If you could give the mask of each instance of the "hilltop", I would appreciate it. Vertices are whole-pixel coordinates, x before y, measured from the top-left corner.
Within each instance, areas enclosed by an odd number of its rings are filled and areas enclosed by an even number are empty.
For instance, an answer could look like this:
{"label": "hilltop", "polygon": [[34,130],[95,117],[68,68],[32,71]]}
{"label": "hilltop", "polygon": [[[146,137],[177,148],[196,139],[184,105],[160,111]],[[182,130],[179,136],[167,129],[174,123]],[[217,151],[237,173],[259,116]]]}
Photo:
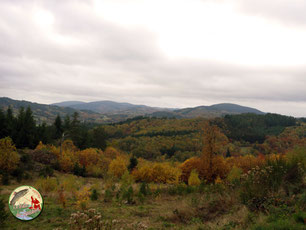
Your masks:
{"label": "hilltop", "polygon": [[125,103],[110,101],[80,102],[82,101],[67,101],[51,104],[42,104],[21,100],[14,100],[3,96],[0,100],[0,109],[6,110],[10,105],[15,115],[21,107],[25,108],[29,106],[32,110],[35,118],[38,123],[46,122],[48,124],[52,123],[57,115],[64,117],[67,115],[71,116],[73,113],[78,112],[80,116],[80,120],[84,122],[97,123],[114,123],[123,121],[140,116],[163,118],[161,117],[176,118],[197,118],[195,117],[209,118],[222,117],[228,114],[241,114],[243,113],[266,114],[256,109],[235,104],[225,103],[217,104],[209,106],[199,106],[195,107],[178,109],[168,108],[152,107],[145,105],[137,105],[129,103]]}
{"label": "hilltop", "polygon": [[5,110],[10,106],[12,109],[14,114],[17,114],[18,110],[22,107],[26,108],[30,107],[33,112],[35,120],[40,124],[44,122],[48,124],[53,123],[57,115],[64,117],[67,115],[71,115],[76,112],[78,112],[81,120],[86,122],[103,123],[107,118],[100,114],[92,111],[77,110],[69,107],[61,107],[53,105],[42,104],[21,100],[14,100],[3,96],[0,100],[0,109]]}

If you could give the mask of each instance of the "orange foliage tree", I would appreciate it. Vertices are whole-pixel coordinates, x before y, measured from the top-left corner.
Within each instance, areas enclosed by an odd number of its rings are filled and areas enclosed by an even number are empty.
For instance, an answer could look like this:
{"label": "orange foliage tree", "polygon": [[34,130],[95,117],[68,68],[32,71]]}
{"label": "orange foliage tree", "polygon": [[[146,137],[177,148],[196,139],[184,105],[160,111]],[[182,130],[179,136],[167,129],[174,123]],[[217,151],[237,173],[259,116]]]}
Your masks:
{"label": "orange foliage tree", "polygon": [[208,178],[215,179],[216,175],[213,175],[213,167],[214,167],[213,163],[215,156],[221,153],[221,149],[228,141],[227,137],[226,137],[216,125],[212,125],[208,122],[204,125],[203,134],[203,142],[202,159],[203,163],[209,168],[206,169]]}
{"label": "orange foliage tree", "polygon": [[206,122],[203,129],[203,143],[202,156],[199,158],[192,158],[185,161],[180,167],[182,171],[182,175],[181,177],[182,181],[187,182],[191,172],[194,168],[199,174],[199,178],[208,182],[214,182],[217,177],[225,178],[229,170],[225,160],[221,155],[223,154],[224,148],[228,141],[227,137],[226,137],[216,125],[212,125]]}
{"label": "orange foliage tree", "polygon": [[229,168],[233,168],[231,167],[235,166],[242,169],[244,173],[255,167],[261,165],[265,162],[265,159],[264,159],[261,154],[259,157],[256,157],[252,155],[248,155],[244,156],[232,157],[226,159],[227,164]]}
{"label": "orange foliage tree", "polygon": [[101,150],[93,148],[89,148],[84,150],[83,150],[79,152],[79,161],[82,166],[88,167],[90,165],[100,165],[101,158],[103,154],[103,152]]}

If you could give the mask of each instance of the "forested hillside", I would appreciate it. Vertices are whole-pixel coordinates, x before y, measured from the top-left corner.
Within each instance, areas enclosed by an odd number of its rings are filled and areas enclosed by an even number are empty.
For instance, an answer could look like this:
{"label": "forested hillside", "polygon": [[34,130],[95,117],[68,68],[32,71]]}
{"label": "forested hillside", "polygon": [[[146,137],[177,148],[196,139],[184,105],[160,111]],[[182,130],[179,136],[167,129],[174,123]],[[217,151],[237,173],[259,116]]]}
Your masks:
{"label": "forested hillside", "polygon": [[62,107],[50,105],[42,104],[35,103],[27,101],[22,101],[10,99],[11,98],[2,97],[0,100],[0,110],[6,111],[10,107],[14,115],[16,115],[22,107],[24,108],[30,107],[32,111],[35,121],[39,124],[45,123],[49,125],[54,121],[57,115],[59,115],[62,117],[68,116],[72,116],[74,112],[78,112],[80,120],[91,123],[105,123],[110,119],[105,116],[100,114],[92,111],[82,111],[67,107]]}
{"label": "forested hillside", "polygon": [[[275,114],[251,114],[229,115],[213,119],[195,118],[189,119],[138,117],[118,123],[101,125],[82,123],[77,112],[70,116],[62,117],[58,115],[51,125],[36,123],[31,108],[21,108],[15,116],[11,108],[0,112],[0,180],[4,190],[0,192],[0,213],[2,223],[9,228],[22,225],[7,214],[1,198],[7,200],[11,189],[22,184],[34,186],[41,192],[46,201],[46,209],[34,224],[37,228],[45,223],[45,218],[53,218],[46,226],[51,229],[61,226],[70,229],[81,229],[91,223],[89,229],[100,228],[115,229],[130,226],[126,229],[147,229],[151,227],[158,229],[170,228],[177,229],[198,229],[202,226],[210,225],[209,229],[219,229],[221,220],[222,229],[246,229],[257,230],[259,226],[274,229],[284,226],[288,229],[303,229],[306,216],[305,208],[306,132],[306,124],[301,119]],[[92,223],[92,218],[101,220]]]}

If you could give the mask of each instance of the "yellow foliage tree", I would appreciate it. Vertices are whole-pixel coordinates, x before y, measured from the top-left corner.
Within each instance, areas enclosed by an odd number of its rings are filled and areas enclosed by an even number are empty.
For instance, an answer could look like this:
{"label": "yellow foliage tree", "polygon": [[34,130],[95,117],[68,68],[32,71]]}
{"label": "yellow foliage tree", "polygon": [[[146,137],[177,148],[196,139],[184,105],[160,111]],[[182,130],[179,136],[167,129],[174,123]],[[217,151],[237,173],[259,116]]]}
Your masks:
{"label": "yellow foliage tree", "polygon": [[74,144],[73,141],[68,139],[69,140],[65,140],[62,144],[62,150],[65,151],[67,150],[75,152],[79,150],[78,149]]}
{"label": "yellow foliage tree", "polygon": [[181,174],[181,170],[177,167],[172,166],[168,163],[148,163],[137,169],[132,172],[134,173],[132,173],[136,181],[143,181],[148,182],[163,183],[174,184],[178,184]]}
{"label": "yellow foliage tree", "polygon": [[57,148],[55,151],[56,151],[55,153],[58,157],[58,161],[60,165],[62,171],[66,172],[70,172],[72,171],[75,164],[76,163],[78,162],[78,156],[79,152],[77,147],[75,146],[71,140],[65,140],[63,143],[60,151],[59,152]]}
{"label": "yellow foliage tree", "polygon": [[126,163],[122,157],[120,156],[119,155],[116,159],[112,160],[109,166],[108,172],[109,174],[118,178],[121,178],[123,174],[127,171],[127,167]]}
{"label": "yellow foliage tree", "polygon": [[74,166],[77,161],[77,158],[75,157],[75,153],[70,151],[63,151],[58,160],[58,161],[60,165],[61,170],[65,172],[70,172],[72,171]]}
{"label": "yellow foliage tree", "polygon": [[8,137],[0,139],[0,169],[5,172],[12,172],[18,166],[19,160],[20,159],[15,146],[14,145],[10,137]]}
{"label": "yellow foliage tree", "polygon": [[90,188],[86,186],[85,185],[82,189],[77,192],[77,205],[83,210],[85,210],[87,207],[89,200],[90,192]]}
{"label": "yellow foliage tree", "polygon": [[229,173],[227,177],[227,179],[229,182],[234,183],[235,181],[239,181],[241,176],[243,172],[243,170],[234,165],[230,172]]}
{"label": "yellow foliage tree", "polygon": [[201,184],[201,182],[199,178],[198,174],[196,170],[192,170],[188,179],[188,185],[193,186],[197,186]]}
{"label": "yellow foliage tree", "polygon": [[37,146],[36,146],[35,150],[42,150],[46,148],[46,145],[43,144],[41,140]]}

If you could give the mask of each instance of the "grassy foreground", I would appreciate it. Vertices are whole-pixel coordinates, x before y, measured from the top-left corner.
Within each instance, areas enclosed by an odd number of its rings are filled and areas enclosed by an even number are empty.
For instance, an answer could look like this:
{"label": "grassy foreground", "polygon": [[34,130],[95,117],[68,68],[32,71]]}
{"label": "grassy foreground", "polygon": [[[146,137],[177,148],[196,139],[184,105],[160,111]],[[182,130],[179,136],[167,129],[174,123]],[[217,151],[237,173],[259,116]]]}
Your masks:
{"label": "grassy foreground", "polygon": [[[17,219],[10,213],[2,228],[19,230],[34,229],[199,229],[272,229],[305,229],[305,214],[306,194],[304,189],[292,196],[278,192],[272,200],[271,196],[267,202],[259,202],[262,206],[256,208],[257,203],[246,206],[241,200],[242,185],[234,184],[202,184],[197,186],[150,184],[136,184],[128,176],[120,181],[105,180],[96,178],[86,178],[74,176],[69,174],[55,173],[54,177],[30,179],[21,182],[23,184],[30,185],[39,189],[44,199],[44,206],[43,211],[39,217],[31,221],[21,221]],[[0,197],[7,201],[11,192],[22,184],[12,181],[10,185],[1,185]],[[8,208],[6,203],[6,211],[9,212]]]}

